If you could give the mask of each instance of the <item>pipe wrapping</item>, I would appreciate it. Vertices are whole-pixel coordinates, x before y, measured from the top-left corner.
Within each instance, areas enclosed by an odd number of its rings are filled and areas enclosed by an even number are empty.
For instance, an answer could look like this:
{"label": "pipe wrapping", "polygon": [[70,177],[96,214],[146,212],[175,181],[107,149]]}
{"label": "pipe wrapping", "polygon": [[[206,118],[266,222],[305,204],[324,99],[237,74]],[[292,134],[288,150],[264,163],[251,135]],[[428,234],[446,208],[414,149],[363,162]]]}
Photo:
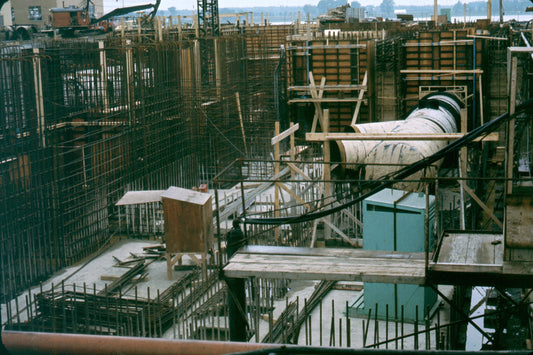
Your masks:
{"label": "pipe wrapping", "polygon": [[[411,164],[435,153],[448,144],[446,140],[426,140],[410,141],[388,140],[343,140],[337,142],[342,166],[347,170],[358,170],[364,168],[364,179],[369,180],[375,180],[398,170],[403,166]],[[358,124],[351,126],[352,130],[357,133],[389,134],[401,134],[409,133],[432,134],[455,133],[457,129],[457,123],[460,118],[461,104],[459,100],[451,94],[438,92],[427,95],[411,110],[405,120]],[[440,162],[407,178],[410,180],[418,180],[423,176],[435,176]],[[396,187],[411,190],[420,190],[420,185],[407,182]]]}

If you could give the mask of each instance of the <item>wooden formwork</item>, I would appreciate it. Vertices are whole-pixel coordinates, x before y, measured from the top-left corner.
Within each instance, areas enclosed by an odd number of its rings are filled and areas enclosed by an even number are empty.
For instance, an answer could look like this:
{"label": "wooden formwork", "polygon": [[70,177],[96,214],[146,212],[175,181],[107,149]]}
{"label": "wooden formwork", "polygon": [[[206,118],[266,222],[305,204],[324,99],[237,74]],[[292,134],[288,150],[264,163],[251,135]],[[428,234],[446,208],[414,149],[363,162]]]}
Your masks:
{"label": "wooden formwork", "polygon": [[[329,108],[330,120],[330,130],[335,131],[342,131],[344,127],[350,125],[358,99],[359,87],[363,82],[368,63],[367,40],[361,40],[357,34],[353,33],[340,36],[319,38],[315,37],[310,40],[305,38],[297,39],[293,38],[288,44],[289,70],[289,87],[310,85],[309,72],[313,74],[317,87],[325,77],[325,85],[331,90],[324,90],[321,105],[322,109]],[[310,96],[306,92],[296,90],[292,92],[291,98]],[[360,115],[363,120],[368,120],[368,111],[363,104]],[[334,85],[340,88],[334,91]],[[303,101],[304,105],[310,104]],[[363,100],[367,99],[365,94]]]}
{"label": "wooden formwork", "polygon": [[293,25],[271,25],[267,26],[251,26],[245,27],[242,33],[246,36],[246,45],[248,53],[253,53],[253,51],[260,49],[266,51],[275,52],[279,52],[280,47],[285,44],[287,36],[293,32]]}
{"label": "wooden formwork", "polygon": [[405,100],[405,109],[412,107],[419,100],[419,86],[459,86],[466,85],[469,89],[469,94],[477,93],[479,80],[482,67],[482,42],[471,36],[474,29],[467,28],[444,31],[421,32],[416,39],[406,40],[402,46],[402,54],[403,60],[402,69]]}

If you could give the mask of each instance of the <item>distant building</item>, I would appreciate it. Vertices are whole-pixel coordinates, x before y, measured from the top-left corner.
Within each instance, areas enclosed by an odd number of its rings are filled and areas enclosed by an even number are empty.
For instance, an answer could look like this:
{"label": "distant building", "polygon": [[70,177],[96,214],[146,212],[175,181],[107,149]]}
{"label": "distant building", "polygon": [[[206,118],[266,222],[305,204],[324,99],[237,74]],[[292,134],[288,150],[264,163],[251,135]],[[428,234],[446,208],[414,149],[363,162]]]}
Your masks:
{"label": "distant building", "polygon": [[[70,6],[79,7],[80,3],[80,0],[18,0],[9,2],[3,7],[10,7],[12,10],[12,23],[15,25],[31,25],[40,28],[51,27],[51,22],[50,9],[57,7],[68,7]],[[89,12],[94,16],[99,17],[103,15],[103,0],[91,0],[89,7]]]}
{"label": "distant building", "polygon": [[353,22],[354,19],[360,21],[362,21],[365,17],[365,8],[361,7],[357,7],[351,8],[351,7],[346,9],[346,21],[349,22]]}
{"label": "distant building", "polygon": [[11,1],[8,1],[8,2],[4,4],[0,10],[0,28],[4,26],[9,26],[12,24],[11,7]]}

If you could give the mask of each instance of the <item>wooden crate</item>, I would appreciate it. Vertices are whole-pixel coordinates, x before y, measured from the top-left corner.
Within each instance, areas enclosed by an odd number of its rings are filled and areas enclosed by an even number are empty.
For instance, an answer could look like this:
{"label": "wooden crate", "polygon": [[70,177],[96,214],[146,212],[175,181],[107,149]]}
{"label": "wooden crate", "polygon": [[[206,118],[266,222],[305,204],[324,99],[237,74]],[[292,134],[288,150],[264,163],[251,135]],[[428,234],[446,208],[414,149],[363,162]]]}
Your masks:
{"label": "wooden crate", "polygon": [[[167,269],[167,278],[172,281],[172,266],[177,263],[181,265],[183,255],[188,255],[196,264],[202,268],[205,277],[207,274],[207,255],[213,243],[213,230],[212,199],[210,194],[195,191],[176,187],[171,187],[161,194],[163,205],[165,224],[165,234]],[[202,258],[198,259],[195,254],[200,254]]]}
{"label": "wooden crate", "polygon": [[162,194],[162,196],[165,224],[165,237],[167,253],[206,253],[211,246],[213,238],[212,226],[213,222],[212,209],[212,199],[210,194],[195,191],[176,187],[171,187]]}

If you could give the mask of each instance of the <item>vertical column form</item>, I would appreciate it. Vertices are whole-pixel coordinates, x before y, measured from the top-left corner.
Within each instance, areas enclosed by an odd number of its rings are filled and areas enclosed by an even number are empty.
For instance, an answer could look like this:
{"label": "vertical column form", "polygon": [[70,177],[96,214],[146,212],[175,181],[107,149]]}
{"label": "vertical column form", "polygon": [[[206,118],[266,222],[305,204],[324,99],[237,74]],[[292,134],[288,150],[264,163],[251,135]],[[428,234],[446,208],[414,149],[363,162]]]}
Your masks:
{"label": "vertical column form", "polygon": [[46,148],[45,126],[43,97],[42,86],[41,60],[38,48],[33,48],[33,55],[32,59],[34,79],[35,103],[37,123],[37,134],[40,139],[41,148]]}
{"label": "vertical column form", "polygon": [[[323,206],[327,206],[327,205],[331,199],[332,191],[331,179],[330,160],[330,140],[325,140],[323,144],[324,150],[324,162],[323,169],[324,183],[324,194],[325,198]],[[329,132],[330,123],[329,116],[329,109],[325,109],[323,113],[323,132],[327,135]],[[330,223],[324,223],[324,239],[326,240],[331,237],[331,230]],[[331,215],[327,215],[329,216],[324,217],[324,221],[331,222]]]}
{"label": "vertical column form", "polygon": [[135,113],[134,109],[135,103],[134,93],[133,62],[133,55],[131,45],[131,41],[126,39],[126,50],[125,54],[126,58],[126,86],[127,94],[128,112],[129,124],[132,125],[135,123]]}
{"label": "vertical column form", "polygon": [[106,57],[105,46],[103,41],[98,41],[99,54],[100,64],[100,82],[102,101],[102,108],[104,112],[109,112],[109,99],[107,87],[108,78]]}
{"label": "vertical column form", "polygon": [[[513,188],[513,183],[511,179],[513,178],[514,149],[515,125],[515,118],[508,121],[506,144],[506,170],[505,175],[507,180],[506,183],[506,195],[512,194]],[[516,99],[517,71],[517,56],[511,56],[510,66],[509,89],[509,115],[513,115],[515,113]]]}
{"label": "vertical column form", "polygon": [[375,61],[375,57],[376,49],[374,40],[368,40],[366,43],[367,59],[367,63],[368,81],[367,85],[368,95],[369,121],[370,122],[376,122],[376,84],[375,76],[376,78]]}
{"label": "vertical column form", "polygon": [[[228,309],[229,325],[230,341],[247,341],[246,331],[247,325],[245,310],[246,304],[245,286],[244,279],[240,278],[226,278],[226,282],[228,286]],[[233,228],[226,234],[226,249],[228,260],[245,244],[245,239],[241,230],[237,219],[235,219],[233,223]]]}
{"label": "vertical column form", "polygon": [[178,15],[178,39],[181,41],[183,37],[182,32],[182,28],[181,15]]}
{"label": "vertical column form", "polygon": [[198,40],[194,40],[194,62],[193,60],[195,79],[195,85],[197,96],[198,103],[199,102],[201,102],[202,75],[202,67],[201,48],[201,44]]}
{"label": "vertical column form", "polygon": [[[218,97],[220,101],[222,101],[221,96],[221,92],[222,70],[222,61],[220,57],[220,43],[218,37],[213,40],[214,44],[214,49],[215,71],[216,91],[217,97]],[[239,109],[240,111],[240,106],[238,101]],[[241,117],[241,121],[242,123],[242,119]]]}
{"label": "vertical column form", "polygon": [[[279,217],[279,197],[280,189],[278,184],[276,181],[275,185],[274,200],[274,217]],[[280,154],[280,150],[279,141],[275,145],[274,159],[275,159],[274,174],[276,177],[279,173],[280,168],[279,164]],[[277,136],[280,134],[280,122],[276,120],[275,125],[275,131],[274,135]],[[279,245],[279,228],[277,225],[275,228],[275,241],[276,245]]]}
{"label": "vertical column form", "polygon": [[438,5],[437,0],[434,0],[434,27],[437,28],[438,24]]}

